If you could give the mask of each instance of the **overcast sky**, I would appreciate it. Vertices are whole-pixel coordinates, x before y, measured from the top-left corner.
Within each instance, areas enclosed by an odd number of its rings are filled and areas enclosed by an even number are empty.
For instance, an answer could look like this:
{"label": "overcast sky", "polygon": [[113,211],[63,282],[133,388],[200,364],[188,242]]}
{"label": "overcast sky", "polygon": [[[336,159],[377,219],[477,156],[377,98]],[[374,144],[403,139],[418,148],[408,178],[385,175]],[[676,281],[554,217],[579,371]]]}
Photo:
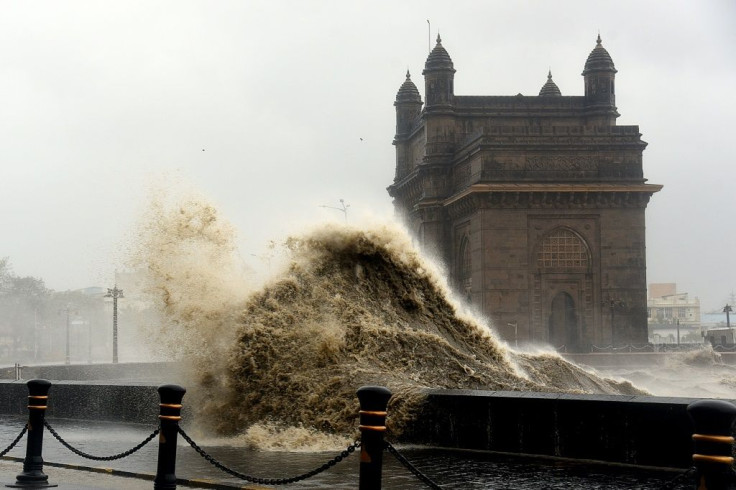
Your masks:
{"label": "overcast sky", "polygon": [[644,153],[644,176],[665,188],[651,199],[647,213],[648,282],[678,282],[678,289],[700,298],[705,310],[723,306],[736,286],[736,232],[734,211],[736,180],[736,1],[679,1],[346,1],[20,1],[0,0],[0,257],[8,256],[17,275],[41,277],[52,289],[63,290],[96,285],[111,288],[119,248],[145,204],[147,183],[165,178],[192,183],[236,226],[242,256],[247,260],[263,253],[267,240],[281,238],[308,223],[343,219],[342,213],[320,205],[339,206],[339,198],[350,204],[348,216],[353,223],[366,216],[390,217],[394,211],[385,189],[394,178],[394,98],[407,69],[422,92],[421,72],[428,52],[428,18],[433,46],[438,29],[456,68],[455,90],[458,95],[537,95],[550,69],[563,95],[583,95],[582,68],[599,32],[617,67],[618,124],[638,124],[648,147]]}

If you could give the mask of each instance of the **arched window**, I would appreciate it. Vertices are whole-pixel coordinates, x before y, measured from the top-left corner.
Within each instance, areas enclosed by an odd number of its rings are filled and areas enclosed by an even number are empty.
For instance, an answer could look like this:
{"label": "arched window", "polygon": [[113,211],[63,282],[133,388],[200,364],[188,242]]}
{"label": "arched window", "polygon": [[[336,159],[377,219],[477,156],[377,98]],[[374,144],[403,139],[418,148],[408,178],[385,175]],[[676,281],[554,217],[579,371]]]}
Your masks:
{"label": "arched window", "polygon": [[590,265],[590,256],[588,248],[582,239],[575,233],[568,229],[563,228],[559,228],[548,234],[542,241],[537,250],[537,266],[539,269],[578,270],[587,270]]}

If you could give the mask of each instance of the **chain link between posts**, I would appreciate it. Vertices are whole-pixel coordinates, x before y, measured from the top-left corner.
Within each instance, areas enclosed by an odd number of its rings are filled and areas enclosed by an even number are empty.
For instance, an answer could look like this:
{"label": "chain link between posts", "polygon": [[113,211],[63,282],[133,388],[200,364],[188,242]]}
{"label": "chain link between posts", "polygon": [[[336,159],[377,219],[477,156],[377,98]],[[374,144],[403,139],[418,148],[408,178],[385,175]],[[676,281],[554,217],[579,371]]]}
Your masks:
{"label": "chain link between posts", "polygon": [[146,439],[136,446],[124,452],[115,455],[107,456],[95,456],[84,452],[74,447],[66,441],[50,426],[48,422],[44,420],[44,425],[49,431],[61,444],[74,453],[84,458],[99,461],[110,461],[124,458],[136,452],[146,445],[155,437],[159,434],[160,430],[159,428],[155,429]]}
{"label": "chain link between posts", "polygon": [[428,477],[425,475],[403,456],[398,451],[390,442],[386,442],[386,449],[408,470],[428,487],[437,490],[442,490],[442,488]]}
{"label": "chain link between posts", "polygon": [[[224,465],[215,459],[200,447],[179,426],[178,431],[191,447],[207,461],[222,471],[235,477],[252,483],[270,485],[279,485],[293,483],[310,478],[336,465],[355,451],[361,445],[360,440],[355,441],[339,454],[319,467],[298,476],[278,479],[254,477],[240,473]],[[159,434],[160,429],[156,429],[143,441],[129,450],[115,455],[107,456],[93,456],[75,448],[66,441],[52,428],[48,422],[44,420],[44,425],[55,438],[64,446],[79,456],[89,459],[103,461],[109,461],[124,458],[138,451]],[[385,442],[385,449],[390,453],[409,471],[428,487],[437,490],[443,490],[440,486],[425,475],[403,456],[398,451],[391,443]],[[669,490],[674,489],[694,474],[696,467],[691,467],[662,486],[660,490]],[[0,453],[1,458],[15,447],[28,430],[28,425],[26,424],[15,439]]]}
{"label": "chain link between posts", "polygon": [[351,444],[339,454],[319,467],[306,473],[294,477],[275,479],[277,478],[262,478],[250,476],[236,471],[226,466],[215,459],[195,443],[180,426],[178,432],[194,450],[208,462],[217,468],[226,473],[237,478],[253,483],[267,485],[280,485],[293,483],[310,478],[334,466],[353,453],[356,449],[360,447],[360,441],[358,440]]}
{"label": "chain link between posts", "polygon": [[0,457],[2,457],[15,447],[20,440],[27,431],[28,429],[28,424],[26,424],[15,439],[9,444],[7,448],[0,452]]}

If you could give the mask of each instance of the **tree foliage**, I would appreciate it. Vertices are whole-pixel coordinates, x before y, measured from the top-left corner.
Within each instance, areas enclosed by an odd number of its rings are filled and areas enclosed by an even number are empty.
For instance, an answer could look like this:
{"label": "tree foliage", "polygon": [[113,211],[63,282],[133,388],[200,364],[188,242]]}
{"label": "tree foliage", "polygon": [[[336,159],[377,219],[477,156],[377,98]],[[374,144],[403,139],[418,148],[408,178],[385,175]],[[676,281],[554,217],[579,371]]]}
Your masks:
{"label": "tree foliage", "polygon": [[18,276],[13,271],[9,260],[7,257],[0,259],[0,363],[63,360],[65,353],[67,321],[78,325],[88,322],[102,323],[104,319],[104,303],[101,295],[93,296],[77,291],[54,292],[47,287],[42,279],[29,276]]}

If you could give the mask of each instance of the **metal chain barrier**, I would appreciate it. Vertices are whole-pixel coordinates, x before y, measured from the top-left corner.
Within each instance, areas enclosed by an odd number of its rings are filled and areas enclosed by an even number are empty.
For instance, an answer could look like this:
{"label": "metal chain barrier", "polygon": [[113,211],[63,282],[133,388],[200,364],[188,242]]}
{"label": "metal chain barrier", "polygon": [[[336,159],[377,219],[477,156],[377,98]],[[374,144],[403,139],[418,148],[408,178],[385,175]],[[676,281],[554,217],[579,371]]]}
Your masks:
{"label": "metal chain barrier", "polygon": [[332,467],[347,457],[360,447],[360,442],[359,440],[350,445],[334,458],[317,468],[301,475],[287,478],[276,479],[272,478],[262,478],[246,475],[233,470],[216,460],[195,443],[185,432],[180,426],[177,431],[190,445],[196,452],[212,465],[224,472],[237,478],[253,483],[267,485],[280,485],[293,483],[307,479],[316,475]]}
{"label": "metal chain barrier", "polygon": [[160,430],[158,428],[142,442],[129,450],[115,455],[107,456],[96,456],[88,454],[72,446],[66,441],[50,426],[48,422],[44,420],[44,425],[49,431],[61,444],[74,453],[84,458],[99,461],[110,461],[124,458],[134,453],[143,447],[159,434]]}
{"label": "metal chain barrier", "polygon": [[386,442],[386,447],[389,452],[408,470],[415,476],[429,487],[429,488],[441,490],[442,488],[419,470],[410,462],[402,455],[397,451],[391,443]]}
{"label": "metal chain barrier", "polygon": [[604,351],[608,350],[612,348],[612,346],[597,346],[593,344],[591,344],[591,352],[600,351]]}
{"label": "metal chain barrier", "polygon": [[612,346],[611,349],[613,352],[624,351],[628,350],[629,352],[631,349],[632,348],[628,345],[622,345],[622,346],[615,347],[617,346]]}
{"label": "metal chain barrier", "polygon": [[12,441],[8,447],[1,452],[0,453],[0,457],[2,457],[15,447],[20,440],[28,430],[28,424],[26,424],[21,431],[17,437]]}
{"label": "metal chain barrier", "polygon": [[714,350],[719,351],[728,352],[732,352],[736,351],[736,346],[728,346],[720,345],[720,344],[713,347]]}

